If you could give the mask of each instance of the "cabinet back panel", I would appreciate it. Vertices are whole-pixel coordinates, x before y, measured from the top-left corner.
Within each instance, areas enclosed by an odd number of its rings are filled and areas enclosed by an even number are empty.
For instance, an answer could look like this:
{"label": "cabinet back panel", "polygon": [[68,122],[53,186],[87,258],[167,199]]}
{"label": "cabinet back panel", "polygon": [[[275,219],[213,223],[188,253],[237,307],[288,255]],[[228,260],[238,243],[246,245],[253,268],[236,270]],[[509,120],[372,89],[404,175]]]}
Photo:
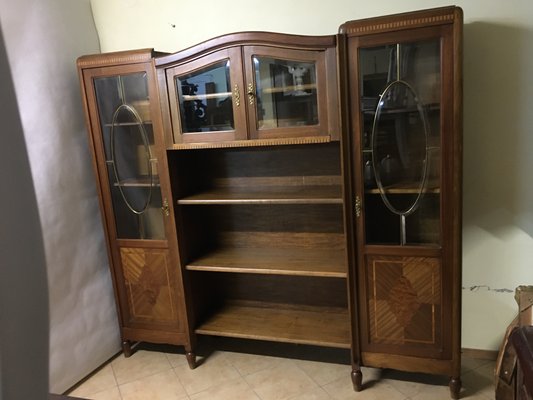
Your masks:
{"label": "cabinet back panel", "polygon": [[214,307],[219,306],[228,301],[241,301],[275,303],[286,305],[331,307],[347,308],[347,289],[346,280],[342,278],[326,278],[274,275],[239,274],[210,272],[191,272],[194,291],[198,297],[203,298],[202,304],[210,303]]}

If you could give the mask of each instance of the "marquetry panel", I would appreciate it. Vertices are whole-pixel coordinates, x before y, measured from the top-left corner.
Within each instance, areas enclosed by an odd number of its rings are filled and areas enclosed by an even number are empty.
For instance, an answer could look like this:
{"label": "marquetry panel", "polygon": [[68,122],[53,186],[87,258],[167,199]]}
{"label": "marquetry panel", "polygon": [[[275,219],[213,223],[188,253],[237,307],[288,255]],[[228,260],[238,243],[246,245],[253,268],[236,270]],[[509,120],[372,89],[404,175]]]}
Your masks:
{"label": "marquetry panel", "polygon": [[370,324],[370,342],[378,344],[412,344],[417,343],[431,345],[436,344],[440,327],[441,299],[441,267],[439,259],[426,257],[400,257],[368,256],[367,261],[367,274],[368,312]]}
{"label": "marquetry panel", "polygon": [[158,250],[138,248],[120,248],[125,283],[131,318],[136,321],[168,321],[176,319],[176,310],[172,301],[173,295],[172,281],[167,258],[168,254],[166,250]]}

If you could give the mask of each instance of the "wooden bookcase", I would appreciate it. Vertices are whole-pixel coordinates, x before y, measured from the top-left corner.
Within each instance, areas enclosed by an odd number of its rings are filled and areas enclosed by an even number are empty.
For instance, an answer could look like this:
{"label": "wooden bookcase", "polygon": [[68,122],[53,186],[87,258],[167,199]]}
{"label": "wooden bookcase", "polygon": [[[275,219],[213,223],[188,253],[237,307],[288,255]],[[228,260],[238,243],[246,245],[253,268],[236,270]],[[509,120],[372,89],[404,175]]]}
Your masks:
{"label": "wooden bookcase", "polygon": [[[151,341],[184,345],[191,368],[195,366],[196,335],[221,336],[351,349],[354,390],[362,390],[362,365],[448,375],[452,397],[458,398],[460,387],[461,232],[461,51],[462,11],[455,6],[436,9],[346,22],[337,35],[315,37],[259,32],[246,32],[221,36],[171,55],[154,54],[151,50],[82,57],[78,63],[113,276],[125,353],[130,353],[130,341]],[[120,201],[129,190],[145,196],[148,189],[151,218],[161,222],[157,235],[145,230],[144,217],[132,216]],[[131,93],[112,86],[116,76],[125,81],[133,73],[141,74],[145,82]],[[127,170],[114,171],[116,161],[133,163],[134,179],[117,179]],[[116,130],[127,145],[108,146]],[[121,120],[112,112],[118,108],[127,110],[128,119]],[[109,94],[98,93],[98,78]]]}

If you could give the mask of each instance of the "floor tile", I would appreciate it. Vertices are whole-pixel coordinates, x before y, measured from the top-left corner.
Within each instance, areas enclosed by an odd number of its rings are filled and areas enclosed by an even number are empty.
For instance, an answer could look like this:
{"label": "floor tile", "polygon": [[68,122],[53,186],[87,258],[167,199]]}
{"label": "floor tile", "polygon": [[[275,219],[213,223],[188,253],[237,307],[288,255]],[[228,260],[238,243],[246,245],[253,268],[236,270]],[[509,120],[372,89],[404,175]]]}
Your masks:
{"label": "floor tile", "polygon": [[495,363],[491,362],[462,375],[462,380],[465,396],[471,396],[476,395],[494,399],[495,395],[494,376],[494,371]]}
{"label": "floor tile", "polygon": [[[363,371],[363,390],[359,392],[354,391],[351,379],[347,379],[341,378],[326,385],[322,388],[335,400],[352,400],[356,399],[375,400],[401,400],[406,399],[406,396],[401,393],[389,384],[378,379],[369,379],[365,380],[365,375]],[[372,375],[376,376],[375,370],[369,369],[372,371]]]}
{"label": "floor tile", "polygon": [[118,386],[123,400],[179,400],[187,398],[187,394],[184,388],[179,381],[173,369],[165,371],[131,382]]}
{"label": "floor tile", "polygon": [[319,386],[323,386],[340,378],[344,378],[350,381],[351,371],[351,365],[338,364],[304,360],[295,360],[294,363],[315,381]]}
{"label": "floor tile", "polygon": [[236,369],[225,359],[224,354],[216,352],[203,359],[202,363],[193,370],[190,369],[187,364],[178,365],[174,369],[180,381],[188,394],[192,395],[240,377]]}
{"label": "floor tile", "polygon": [[68,394],[75,397],[88,397],[93,394],[116,387],[117,387],[117,383],[112,369],[110,363],[102,368],[92,376],[89,378],[74,390]]}
{"label": "floor tile", "polygon": [[89,397],[87,397],[87,400],[121,400],[122,398],[119,391],[118,387],[114,387],[114,388],[109,389],[93,394]]}
{"label": "floor tile", "polygon": [[114,359],[111,363],[118,385],[120,385],[140,379],[144,378],[151,375],[168,370],[172,368],[169,361],[164,353],[160,352],[155,352],[143,350],[138,350],[134,352],[132,356],[127,358],[122,355]]}
{"label": "floor tile", "polygon": [[476,369],[485,365],[492,364],[494,364],[494,361],[490,360],[481,359],[477,359],[466,357],[462,357],[461,362],[461,374],[464,374],[468,372]]}
{"label": "floor tile", "polygon": [[261,400],[241,376],[235,379],[218,385],[213,386],[206,390],[190,396],[190,400]]}
{"label": "floor tile", "polygon": [[320,388],[314,388],[309,390],[305,390],[297,395],[293,397],[291,397],[287,400],[332,400],[332,398],[324,389]]}
{"label": "floor tile", "polygon": [[279,365],[287,362],[287,359],[275,357],[252,354],[233,352],[224,352],[224,355],[227,361],[237,369],[242,376],[246,376],[269,368],[273,368]]}
{"label": "floor tile", "polygon": [[185,355],[184,354],[166,353],[166,356],[168,360],[173,368],[179,366],[184,365],[188,365],[188,363]]}
{"label": "floor tile", "polygon": [[318,385],[304,372],[289,360],[272,368],[268,368],[244,377],[249,384],[262,400],[281,400],[288,399],[297,395],[305,390],[314,389],[318,388]]}

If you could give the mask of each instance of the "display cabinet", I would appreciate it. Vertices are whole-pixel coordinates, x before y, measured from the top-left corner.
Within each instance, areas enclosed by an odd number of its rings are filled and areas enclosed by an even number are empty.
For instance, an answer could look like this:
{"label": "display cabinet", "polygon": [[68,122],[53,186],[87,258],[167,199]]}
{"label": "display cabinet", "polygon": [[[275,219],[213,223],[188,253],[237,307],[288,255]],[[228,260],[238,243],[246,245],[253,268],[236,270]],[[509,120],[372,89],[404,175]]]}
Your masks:
{"label": "display cabinet", "polygon": [[185,346],[190,364],[194,367],[194,358],[185,305],[181,272],[178,266],[176,236],[172,209],[169,205],[170,193],[168,172],[162,138],[161,117],[158,105],[154,100],[158,98],[155,80],[152,50],[137,51],[81,57],[77,60],[95,171],[117,305],[125,356],[131,355],[131,341],[141,341],[171,343]]}
{"label": "display cabinet", "polygon": [[81,57],[78,64],[123,339],[125,354],[131,353],[130,340],[184,345],[191,368],[195,365],[194,346],[196,335],[222,336],[351,349],[353,388],[362,390],[361,366],[368,366],[449,375],[452,397],[458,398],[460,386],[462,95],[462,11],[455,6],[343,23],[338,35],[312,37],[260,32],[247,32],[221,36],[168,56],[146,50]]}
{"label": "display cabinet", "polygon": [[335,36],[314,37],[250,32],[223,36],[171,55],[156,59],[162,96],[162,106],[170,117],[166,124],[167,130],[173,134],[166,143],[179,145],[189,143],[220,142],[240,140],[261,140],[303,137],[322,137],[322,141],[339,139],[338,89]]}
{"label": "display cabinet", "polygon": [[352,204],[351,217],[355,223],[351,262],[357,267],[353,282],[358,294],[355,314],[352,319],[359,350],[354,353],[354,384],[357,390],[361,387],[360,365],[449,375],[452,397],[458,398],[460,386],[461,200],[461,48],[462,14],[459,8],[449,7],[426,11],[348,22],[340,28],[347,38],[350,132],[347,138],[347,169],[351,169],[350,191],[346,201]]}

